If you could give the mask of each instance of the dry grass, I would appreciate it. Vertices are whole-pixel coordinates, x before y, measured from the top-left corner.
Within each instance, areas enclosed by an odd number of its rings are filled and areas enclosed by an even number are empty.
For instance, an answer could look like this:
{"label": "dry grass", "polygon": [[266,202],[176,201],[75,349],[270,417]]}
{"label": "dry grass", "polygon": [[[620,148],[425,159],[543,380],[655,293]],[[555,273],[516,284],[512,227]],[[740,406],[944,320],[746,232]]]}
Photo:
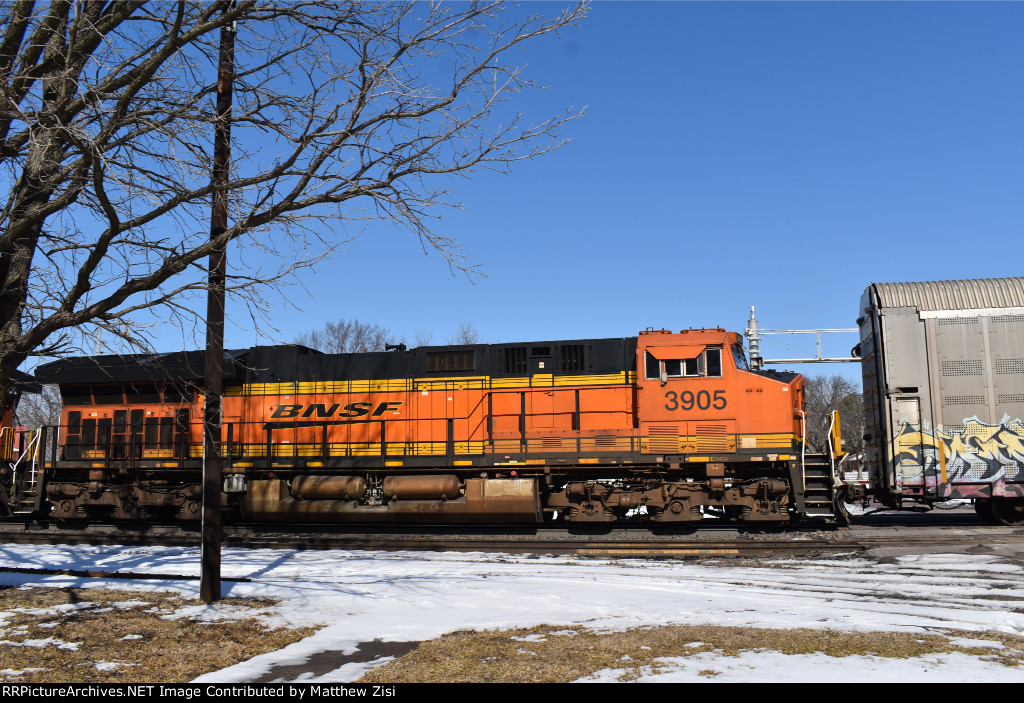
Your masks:
{"label": "dry grass", "polygon": [[[313,633],[314,628],[270,630],[256,617],[273,609],[274,602],[230,598],[220,602],[236,611],[232,617],[207,624],[178,615],[183,607],[202,604],[164,593],[111,590],[0,587],[0,682],[70,682],[89,683],[182,682],[269,651],[274,651]],[[961,652],[1016,667],[1024,663],[1024,637],[999,633],[950,632],[927,635],[891,632],[844,632],[810,629],[783,630],[703,625],[678,625],[602,633],[582,627],[548,626],[503,631],[455,632],[422,644],[414,651],[366,674],[361,683],[445,682],[569,682],[605,669],[619,669],[621,681],[659,672],[665,666],[659,659],[714,651],[726,657],[751,651],[775,651],[787,654],[823,653],[835,657],[863,655],[891,658],[907,658],[939,653]],[[968,647],[954,642],[951,638],[998,641],[1002,646]],[[711,680],[722,673],[708,667],[697,674]]]}
{"label": "dry grass", "polygon": [[270,610],[274,602],[235,598],[219,602],[245,613],[209,624],[174,615],[184,606],[201,605],[200,601],[189,601],[173,595],[149,591],[132,592],[117,590],[0,587],[0,682],[70,682],[85,683],[186,682],[203,673],[223,668],[265,652],[274,651],[311,634],[315,628],[269,630],[255,616]]}
{"label": "dry grass", "polygon": [[[983,633],[955,632],[925,635],[893,632],[845,632],[809,629],[782,630],[717,626],[686,626],[678,625],[608,633],[575,628],[545,626],[505,631],[455,632],[420,645],[418,649],[365,675],[361,683],[453,682],[570,682],[604,669],[623,669],[619,678],[626,681],[659,671],[659,657],[687,657],[702,652],[716,651],[730,657],[749,651],[775,651],[790,655],[820,652],[833,657],[868,655],[890,658],[916,657],[936,653],[963,652],[1001,662],[1009,666],[1019,666],[1024,658],[1024,637],[991,632]],[[966,647],[952,643],[950,637],[1000,641],[1005,647]],[[699,671],[701,677],[713,678],[721,673],[711,668]]]}

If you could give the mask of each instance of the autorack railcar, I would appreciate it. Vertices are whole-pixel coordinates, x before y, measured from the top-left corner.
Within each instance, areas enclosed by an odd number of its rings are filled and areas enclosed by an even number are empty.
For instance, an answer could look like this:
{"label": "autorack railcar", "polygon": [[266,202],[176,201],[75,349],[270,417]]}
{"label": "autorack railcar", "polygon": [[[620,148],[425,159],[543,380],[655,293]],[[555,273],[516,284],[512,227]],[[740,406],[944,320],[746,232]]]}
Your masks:
{"label": "autorack railcar", "polygon": [[870,472],[870,490],[876,499],[893,508],[957,499],[973,499],[979,516],[1001,524],[1024,524],[1024,278],[1011,278],[871,284],[862,296],[858,321],[861,339],[856,350],[861,355],[865,409],[866,466]]}

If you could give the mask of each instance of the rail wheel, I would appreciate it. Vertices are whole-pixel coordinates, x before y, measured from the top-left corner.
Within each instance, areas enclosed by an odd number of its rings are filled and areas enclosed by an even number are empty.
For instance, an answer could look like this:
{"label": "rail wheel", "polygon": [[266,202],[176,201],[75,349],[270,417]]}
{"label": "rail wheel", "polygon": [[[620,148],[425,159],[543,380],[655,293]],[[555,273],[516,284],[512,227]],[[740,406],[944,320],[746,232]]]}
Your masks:
{"label": "rail wheel", "polygon": [[1009,526],[1017,526],[1024,525],[1024,499],[1014,498],[991,498],[991,509],[996,522],[999,524]]}
{"label": "rail wheel", "polygon": [[978,517],[984,522],[988,524],[998,524],[992,509],[991,499],[987,498],[976,498],[974,504],[974,509]]}

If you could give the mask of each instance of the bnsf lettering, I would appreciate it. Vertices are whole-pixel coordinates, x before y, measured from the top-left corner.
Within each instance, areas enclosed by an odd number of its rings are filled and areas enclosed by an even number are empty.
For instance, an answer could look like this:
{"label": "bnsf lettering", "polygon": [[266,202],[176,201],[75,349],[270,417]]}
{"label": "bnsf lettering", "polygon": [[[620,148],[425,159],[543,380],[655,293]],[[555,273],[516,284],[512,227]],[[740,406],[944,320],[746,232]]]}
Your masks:
{"label": "bnsf lettering", "polygon": [[312,416],[315,412],[316,416],[324,418],[332,416],[341,405],[336,403],[327,408],[326,404],[313,404],[309,405],[302,415],[304,418]]}
{"label": "bnsf lettering", "polygon": [[[387,413],[397,411],[403,403],[402,401],[379,402],[374,410],[374,404],[370,402],[359,402],[347,404],[342,409],[340,403],[336,403],[329,406],[325,404],[310,404],[305,406],[301,404],[285,404],[277,406],[272,415],[272,419],[303,418],[328,418],[332,417],[355,418],[367,416],[380,417]],[[340,407],[342,411],[338,412]]]}
{"label": "bnsf lettering", "polygon": [[373,405],[372,403],[366,402],[347,404],[344,409],[347,411],[340,414],[341,417],[360,417],[368,414]]}

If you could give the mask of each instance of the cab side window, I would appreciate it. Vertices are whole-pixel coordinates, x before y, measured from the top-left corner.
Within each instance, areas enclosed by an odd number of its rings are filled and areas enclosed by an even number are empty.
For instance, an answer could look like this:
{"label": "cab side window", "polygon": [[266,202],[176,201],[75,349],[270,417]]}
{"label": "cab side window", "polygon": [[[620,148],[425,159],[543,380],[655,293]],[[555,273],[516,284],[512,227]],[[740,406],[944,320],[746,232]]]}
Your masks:
{"label": "cab side window", "polygon": [[645,378],[649,380],[657,380],[660,376],[660,365],[658,359],[653,356],[650,352],[645,351]]}
{"label": "cab side window", "polygon": [[696,377],[722,377],[722,350],[718,348],[708,348],[695,358],[681,359],[668,359],[660,360],[649,352],[645,352],[645,378],[652,380],[660,378],[662,363],[664,367],[665,376],[669,378]]}
{"label": "cab side window", "polygon": [[722,377],[722,372],[721,349],[715,348],[709,348],[704,351],[705,363],[705,375],[709,377]]}

